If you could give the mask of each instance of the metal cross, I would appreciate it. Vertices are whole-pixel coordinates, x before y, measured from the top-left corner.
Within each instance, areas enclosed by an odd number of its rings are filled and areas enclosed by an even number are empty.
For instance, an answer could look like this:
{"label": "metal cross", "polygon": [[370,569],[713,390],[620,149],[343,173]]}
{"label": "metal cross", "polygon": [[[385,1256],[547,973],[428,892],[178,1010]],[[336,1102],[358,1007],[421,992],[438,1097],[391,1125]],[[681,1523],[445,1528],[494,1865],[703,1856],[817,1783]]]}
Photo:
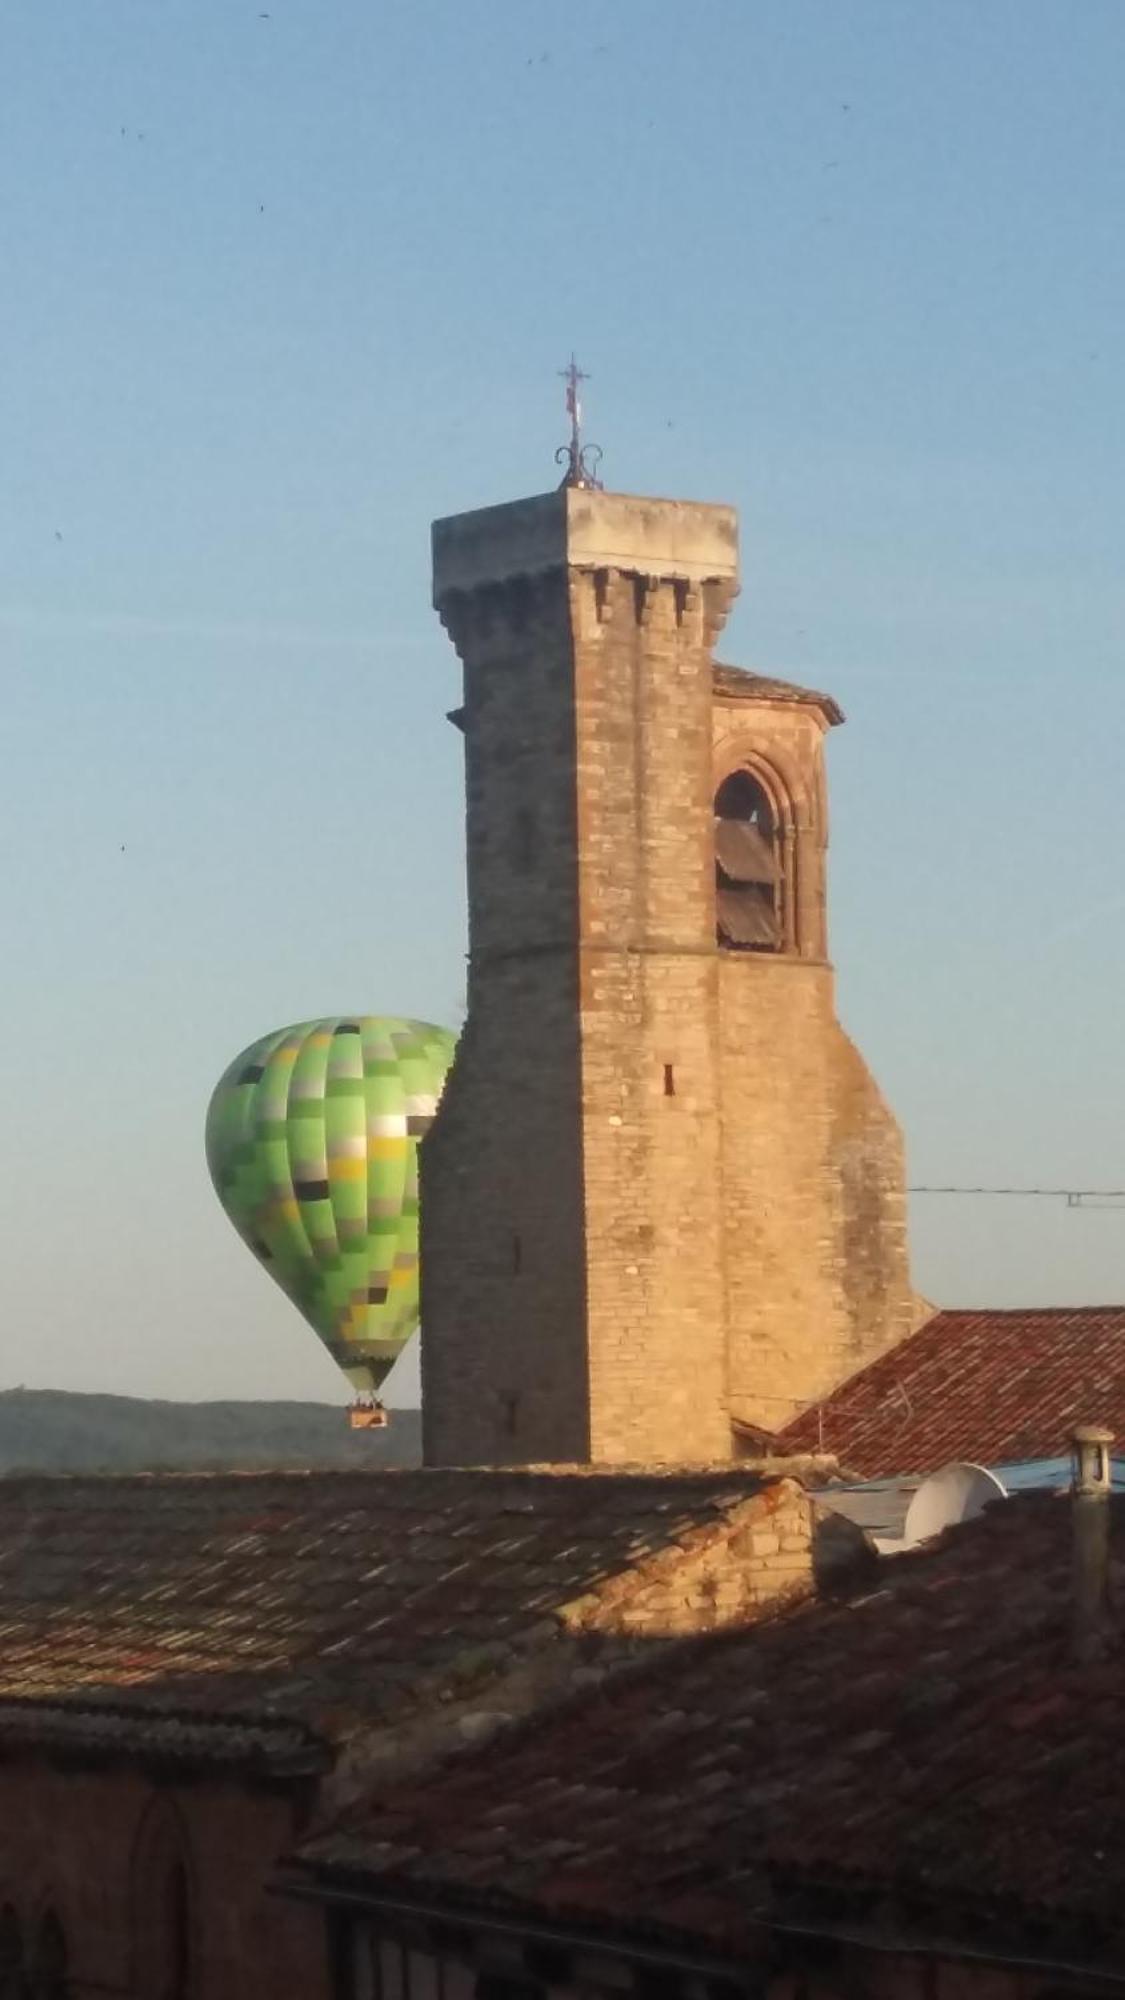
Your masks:
{"label": "metal cross", "polygon": [[559,373],[566,384],[565,404],[571,427],[570,442],[559,447],[555,455],[556,463],[565,464],[566,470],[561,485],[600,489],[601,483],[595,475],[602,456],[601,448],[595,444],[584,445],[581,436],[581,415],[580,384],[591,378],[579,368],[573,352],[568,367]]}
{"label": "metal cross", "polygon": [[568,367],[559,373],[566,383],[566,410],[571,419],[571,433],[570,450],[576,460],[581,457],[581,417],[580,384],[590,378],[580,369],[572,352]]}

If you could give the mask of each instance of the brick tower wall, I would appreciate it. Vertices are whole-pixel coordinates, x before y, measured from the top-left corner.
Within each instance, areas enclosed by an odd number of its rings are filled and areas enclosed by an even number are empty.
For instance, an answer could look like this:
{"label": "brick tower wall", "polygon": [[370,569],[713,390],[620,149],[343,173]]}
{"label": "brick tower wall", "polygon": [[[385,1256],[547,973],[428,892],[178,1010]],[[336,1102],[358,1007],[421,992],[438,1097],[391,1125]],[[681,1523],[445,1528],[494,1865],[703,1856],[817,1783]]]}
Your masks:
{"label": "brick tower wall", "polygon": [[[730,1455],[732,1417],[774,1428],[912,1329],[901,1146],[897,1125],[836,1018],[826,936],[824,730],[839,713],[828,699],[712,666],[712,648],[735,588],[734,520],[729,511],[570,490],[436,524],[435,598],[464,663],[470,961],[468,1020],[439,1117],[422,1147],[423,1432],[427,1463],[706,1461]],[[759,776],[774,800],[785,887],[784,953],[716,949],[714,790],[737,769]]]}
{"label": "brick tower wall", "polygon": [[615,574],[574,580],[581,915],[582,1092],[592,1456],[604,1461],[724,1458],[731,1449],[726,1384],[716,952],[714,948],[709,593]]}
{"label": "brick tower wall", "polygon": [[[440,1115],[422,1153],[423,1429],[427,1463],[710,1459],[729,1456],[719,1166],[717,975],[711,885],[711,642],[731,588],[691,573],[698,517],[733,581],[733,521],[728,512],[568,492],[439,525],[435,533],[437,598],[464,663],[470,966],[468,1021]],[[661,551],[650,567],[642,546],[655,532]]]}
{"label": "brick tower wall", "polygon": [[427,1464],[498,1464],[589,1458],[589,1382],[583,1329],[586,1309],[577,951],[578,904],[573,666],[566,579],[561,567],[551,575],[472,595],[446,615],[465,664],[464,712],[470,957],[468,1017],[439,1117],[423,1142],[421,1228],[423,1440]]}
{"label": "brick tower wall", "polygon": [[833,971],[827,957],[826,888],[827,806],[823,756],[824,716],[815,706],[760,699],[714,704],[715,785],[743,762],[768,766],[793,810],[787,863],[794,876],[798,954],[719,953],[719,1007],[722,1056],[722,1161],[731,1415],[773,1429],[912,1331],[915,1309],[909,1281],[903,1154],[900,1130],[867,1067],[835,1016]]}
{"label": "brick tower wall", "polygon": [[831,968],[753,955],[720,963],[720,999],[724,1072],[723,1168],[729,1325],[731,1414],[773,1430],[911,1331],[914,1316],[908,1276],[901,1139],[898,1128],[862,1059],[835,1017]]}

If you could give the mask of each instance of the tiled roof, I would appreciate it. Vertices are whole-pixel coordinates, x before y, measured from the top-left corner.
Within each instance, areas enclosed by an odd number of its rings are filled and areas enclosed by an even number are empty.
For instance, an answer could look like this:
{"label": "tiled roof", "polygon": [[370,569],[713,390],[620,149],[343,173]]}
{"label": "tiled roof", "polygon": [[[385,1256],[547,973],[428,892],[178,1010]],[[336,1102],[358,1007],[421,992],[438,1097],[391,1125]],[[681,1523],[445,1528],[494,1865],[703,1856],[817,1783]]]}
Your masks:
{"label": "tiled roof", "polygon": [[468,1691],[561,1630],[597,1624],[598,1603],[664,1563],[720,1533],[764,1492],[759,1474],[735,1467],[708,1472],[450,1471],[0,1479],[0,1703],[105,1705],[122,1714],[301,1721],[333,1739]]}
{"label": "tiled roof", "polygon": [[300,1724],[227,1716],[220,1720],[189,1716],[174,1710],[147,1709],[143,1714],[106,1703],[88,1705],[67,1700],[45,1703],[0,1699],[0,1755],[48,1745],[55,1751],[85,1760],[109,1760],[140,1751],[148,1760],[169,1765],[234,1765],[244,1770],[301,1775],[323,1771],[328,1765],[325,1746]]}
{"label": "tiled roof", "polygon": [[[1125,1924],[1125,1681],[1118,1658],[1103,1666],[1072,1665],[1068,1641],[1071,1507],[1065,1498],[1035,1492],[1001,1504],[922,1549],[883,1562],[876,1591],[854,1603],[809,1603],[753,1627],[681,1644],[669,1655],[491,1746],[488,1756],[460,1757],[421,1785],[403,1785],[307,1846],[301,1862],[321,1883],[426,1904],[504,1911],[619,1935],[673,1937],[724,1952],[747,1950],[755,1925],[770,1915],[773,1870],[835,1875],[843,1868],[874,1885],[916,1884],[941,1897],[946,1915],[980,1896]],[[1114,1502],[1114,1546],[1125,1537],[1125,1503]]]}
{"label": "tiled roof", "polygon": [[841,723],[845,720],[842,709],[831,695],[780,679],[716,662],[713,667],[713,688],[718,695],[739,699],[775,701],[820,708],[830,725]]}
{"label": "tiled roof", "polygon": [[1063,1454],[1075,1424],[1096,1419],[1125,1437],[1125,1306],[1106,1307],[938,1312],[917,1331],[845,1383],[819,1405],[797,1415],[779,1435],[778,1451],[825,1450],[858,1477],[928,1472],[957,1459],[989,1464]]}

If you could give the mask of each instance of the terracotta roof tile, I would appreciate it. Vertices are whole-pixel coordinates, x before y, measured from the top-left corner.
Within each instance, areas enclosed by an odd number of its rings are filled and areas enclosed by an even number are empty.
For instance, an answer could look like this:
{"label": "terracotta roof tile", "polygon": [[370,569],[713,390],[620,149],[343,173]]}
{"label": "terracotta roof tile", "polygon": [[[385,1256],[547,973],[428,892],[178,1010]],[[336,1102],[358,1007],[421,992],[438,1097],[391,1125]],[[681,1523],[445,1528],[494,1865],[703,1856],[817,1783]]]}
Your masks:
{"label": "terracotta roof tile", "polygon": [[819,708],[830,725],[842,723],[845,718],[840,706],[831,695],[780,679],[716,662],[713,667],[713,687],[717,696],[738,699],[775,701]]}
{"label": "terracotta roof tile", "polygon": [[734,1467],[714,1471],[608,1474],[581,1470],[321,1472],[278,1474],[0,1479],[0,1705],[20,1703],[23,1729],[32,1706],[66,1702],[140,1715],[298,1721],[332,1736],[423,1710],[444,1689],[467,1689],[560,1630],[580,1627],[618,1578],[647,1554],[680,1557],[693,1530],[722,1532],[728,1517],[764,1490],[760,1475]]}
{"label": "terracotta roof tile", "polygon": [[[778,1867],[815,1877],[844,1870],[875,1885],[921,1884],[950,1910],[988,1895],[1116,1926],[1125,1907],[1125,1684],[1118,1656],[1105,1666],[1077,1667],[1069,1653],[1070,1504],[1060,1497],[1034,1492],[997,1505],[923,1549],[884,1562],[878,1588],[854,1603],[809,1603],[752,1627],[682,1644],[600,1690],[417,1783],[400,1786],[306,1846],[301,1864],[322,1880],[425,1902],[500,1908],[632,1934],[685,1933],[711,1948],[741,1952],[771,1908],[771,1882]],[[1113,1502],[1113,1545],[1125,1544],[1125,1502]]]}
{"label": "terracotta roof tile", "polygon": [[46,1704],[0,1699],[0,1754],[51,1743],[52,1747],[83,1760],[109,1758],[142,1750],[147,1758],[163,1763],[237,1765],[245,1769],[302,1774],[326,1769],[325,1746],[300,1725],[228,1716],[221,1720],[150,1708],[141,1718],[132,1710],[104,1703],[91,1705],[67,1701]]}
{"label": "terracotta roof tile", "polygon": [[929,1472],[957,1458],[992,1465],[1024,1459],[1053,1457],[1065,1453],[1074,1425],[1095,1418],[1125,1436],[1125,1307],[939,1311],[916,1332],[842,1385],[819,1405],[795,1417],[780,1434],[776,1448],[783,1453],[824,1449],[858,1477]]}

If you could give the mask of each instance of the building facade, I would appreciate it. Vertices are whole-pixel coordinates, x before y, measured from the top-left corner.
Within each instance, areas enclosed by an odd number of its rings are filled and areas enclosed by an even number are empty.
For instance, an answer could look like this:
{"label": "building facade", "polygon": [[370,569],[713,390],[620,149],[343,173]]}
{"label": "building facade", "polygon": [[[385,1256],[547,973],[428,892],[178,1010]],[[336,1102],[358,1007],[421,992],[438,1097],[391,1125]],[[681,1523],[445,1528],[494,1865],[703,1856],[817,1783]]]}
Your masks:
{"label": "building facade", "polygon": [[0,1982],[5,2000],[63,2000],[88,1993],[154,2000],[270,2000],[280,1992],[325,2000],[328,1992],[323,1920],[305,1904],[281,1906],[269,1890],[278,1859],[307,1828],[309,1782],[243,1757],[215,1731],[199,1730],[192,1745],[185,1731],[166,1727],[163,1741],[113,1743],[92,1728],[55,1729],[41,1717],[36,1739],[17,1744],[0,1726]]}
{"label": "building facade", "polygon": [[738,587],[737,525],[732,509],[603,493],[582,485],[434,524],[434,601],[463,661],[470,956],[468,1016],[452,1076],[421,1161],[424,1450],[429,1463],[636,1462],[726,1459],[739,1423],[775,1427],[902,1337],[912,1325],[899,1128],[836,1016],[827,941],[824,734],[842,716],[830,697],[716,664],[713,651]]}
{"label": "building facade", "polygon": [[1109,1429],[1083,1426],[1075,1436],[1073,1493],[1021,1493],[880,1567],[878,1586],[845,1599],[802,1604],[749,1628],[691,1640],[489,1747],[369,1801],[345,1826],[316,1833],[295,1860],[292,1887],[322,1897],[342,1928],[342,2000],[893,2000],[1054,2000],[1117,1991],[1125,1975],[1125,1889],[1122,1605],[1116,1595],[1125,1499],[1110,1496]]}
{"label": "building facade", "polygon": [[277,1867],[319,1824],[336,1821],[371,1788],[420,1774],[582,1687],[600,1686],[692,1633],[757,1620],[863,1554],[855,1537],[842,1540],[796,1482],[735,1466],[699,1473],[417,1471],[104,1477],[9,1476],[0,1480],[0,2000],[60,2000],[89,1993],[129,2000],[333,1999],[323,1909],[275,1894]]}

